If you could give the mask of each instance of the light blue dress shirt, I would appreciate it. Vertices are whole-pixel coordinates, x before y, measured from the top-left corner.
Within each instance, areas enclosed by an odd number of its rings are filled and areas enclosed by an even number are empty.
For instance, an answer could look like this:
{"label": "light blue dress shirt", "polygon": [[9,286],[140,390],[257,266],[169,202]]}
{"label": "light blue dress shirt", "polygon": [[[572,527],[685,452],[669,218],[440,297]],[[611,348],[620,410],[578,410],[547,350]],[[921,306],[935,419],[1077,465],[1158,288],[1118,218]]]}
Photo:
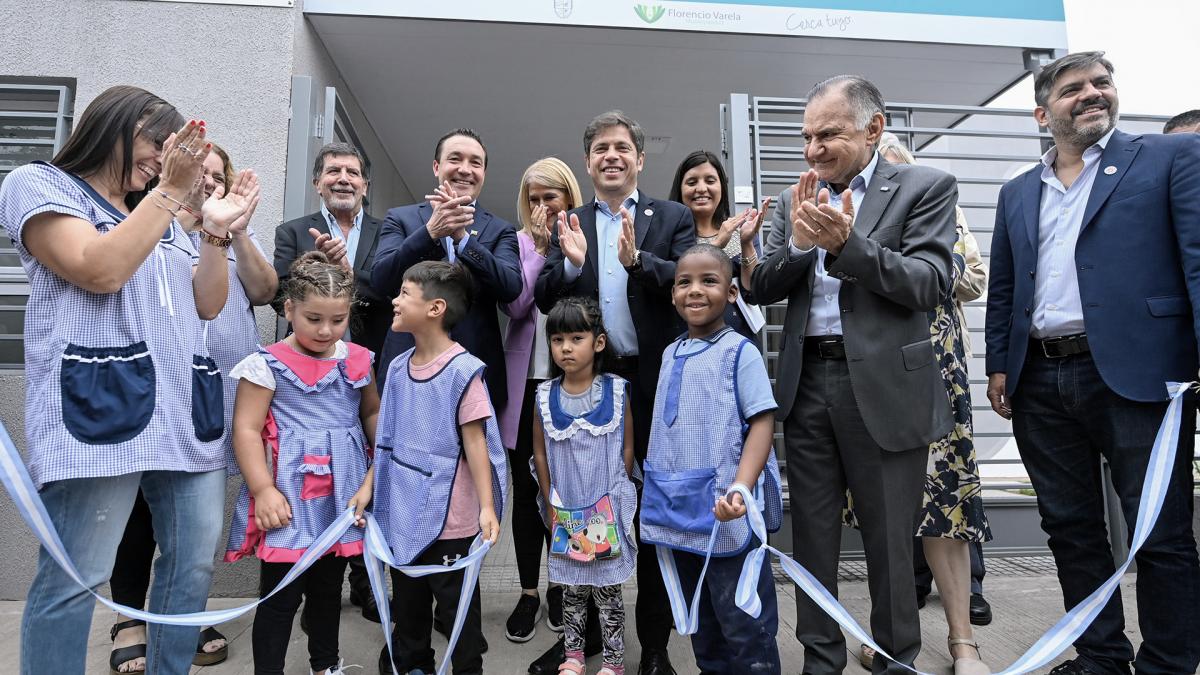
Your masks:
{"label": "light blue dress shirt", "polygon": [[[322,199],[320,209],[325,219],[332,239],[345,241],[347,259],[353,268],[361,233],[364,210],[360,207],[353,219],[353,225],[348,234],[344,235],[336,218],[327,208]],[[343,339],[348,342],[352,341],[351,330],[348,324]]]}
{"label": "light blue dress shirt", "polygon": [[[809,316],[805,332],[805,336],[841,336],[843,332],[840,316],[839,292],[842,282],[826,273],[826,250],[816,247],[818,258],[813,268],[813,279]],[[857,215],[879,160],[879,155],[877,151],[866,167],[852,179],[849,185],[854,211]],[[830,205],[840,210],[842,205],[842,196],[822,180],[818,188],[830,188]],[[793,240],[789,238],[789,256],[794,257],[807,253],[813,249],[801,250],[794,246]]]}
{"label": "light blue dress shirt", "polygon": [[[446,236],[442,238],[444,247],[447,253],[447,261],[451,263],[455,263],[458,256],[463,253],[470,237],[470,226],[468,226],[467,231],[461,240],[456,245],[451,236]],[[477,208],[477,200],[469,205]]]}
{"label": "light blue dress shirt", "polygon": [[336,240],[345,240],[347,258],[353,266],[361,233],[364,212],[361,206],[353,219],[353,225],[348,235],[344,235],[335,217],[327,208],[322,199],[320,208],[328,227],[331,237]]}
{"label": "light blue dress shirt", "polygon": [[[618,258],[618,242],[622,227],[620,211],[613,213],[606,202],[598,199],[594,202],[597,239],[597,274],[599,282],[599,303],[609,342],[618,356],[630,356],[638,354],[637,336],[628,304],[628,274]],[[583,270],[564,257],[564,274],[569,283],[580,277]],[[636,189],[621,204],[633,215],[640,196]]]}
{"label": "light blue dress shirt", "polygon": [[1083,152],[1083,170],[1068,189],[1055,175],[1054,164],[1057,158],[1057,147],[1051,148],[1042,157],[1041,181],[1044,185],[1041,192],[1038,231],[1038,257],[1035,281],[1034,309],[1030,334],[1039,339],[1085,333],[1084,320],[1074,256],[1085,210],[1099,167],[1101,155],[1114,130],[1110,131]]}

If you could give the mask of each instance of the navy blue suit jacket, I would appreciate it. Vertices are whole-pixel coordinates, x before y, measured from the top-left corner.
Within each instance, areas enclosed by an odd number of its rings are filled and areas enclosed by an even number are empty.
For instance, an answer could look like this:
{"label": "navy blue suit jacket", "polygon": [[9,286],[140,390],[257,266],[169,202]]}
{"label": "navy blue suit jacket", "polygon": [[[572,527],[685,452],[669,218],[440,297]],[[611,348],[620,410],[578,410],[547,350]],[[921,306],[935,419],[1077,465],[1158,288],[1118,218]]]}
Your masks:
{"label": "navy blue suit jacket", "polygon": [[[636,329],[639,353],[638,366],[640,383],[648,401],[654,398],[663,351],[686,327],[673,306],[671,296],[677,259],[695,243],[695,225],[690,209],[676,202],[652,198],[640,189],[638,205],[633,213],[636,244],[641,253],[641,268],[630,273],[627,284],[629,310]],[[587,251],[581,275],[573,281],[567,283],[563,262],[564,258],[556,232],[552,235],[546,263],[535,285],[535,301],[540,311],[547,314],[560,299],[573,296],[588,297],[599,302],[599,283],[597,257],[599,248],[594,200],[569,212],[578,215],[581,229],[587,240]]]}
{"label": "navy blue suit jacket", "polygon": [[[485,378],[494,408],[501,408],[507,399],[506,374],[503,345],[498,321],[497,304],[515,301],[522,289],[523,283],[517,235],[512,225],[476,204],[475,221],[467,228],[470,233],[466,246],[456,259],[472,272],[475,289],[473,302],[465,317],[451,330],[450,335],[469,352],[482,360],[486,366]],[[425,260],[447,260],[447,255],[443,240],[430,238],[426,225],[432,214],[430,202],[426,202],[389,209],[383,224],[370,283],[379,292],[391,298],[398,294],[406,269]],[[414,346],[412,334],[389,331],[384,347],[379,372],[379,385],[381,392],[388,366],[395,357]]]}
{"label": "navy blue suit jacket", "polygon": [[[1134,136],[1117,130],[1105,148],[1085,211],[1075,254],[1081,300],[1089,346],[1102,379],[1118,395],[1134,401],[1161,401],[1168,397],[1165,381],[1190,381],[1197,375],[1200,307],[1200,136],[1192,134]],[[986,323],[986,373],[1006,373],[1007,395],[1017,392],[1029,341],[1036,279],[1042,164],[1007,183],[1000,192],[993,237]]]}

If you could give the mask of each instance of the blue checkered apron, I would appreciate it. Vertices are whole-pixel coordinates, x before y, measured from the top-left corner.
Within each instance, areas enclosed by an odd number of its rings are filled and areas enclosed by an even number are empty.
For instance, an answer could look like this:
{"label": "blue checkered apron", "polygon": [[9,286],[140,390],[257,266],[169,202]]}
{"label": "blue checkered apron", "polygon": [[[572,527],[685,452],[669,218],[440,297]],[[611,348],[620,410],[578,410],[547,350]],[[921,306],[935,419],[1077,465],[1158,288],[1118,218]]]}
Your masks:
{"label": "blue checkered apron", "polygon": [[[463,452],[457,412],[468,385],[475,376],[483,373],[484,363],[466,351],[456,355],[436,375],[424,380],[416,380],[410,375],[409,365],[414,348],[392,360],[383,393],[376,437],[376,462],[373,513],[397,566],[410,564],[439,537],[444,527],[459,460]],[[492,472],[493,500],[498,519],[502,514],[508,477],[507,457],[494,415],[485,421],[485,432]]]}
{"label": "blue checkered apron", "polygon": [[151,470],[201,472],[224,468],[225,459],[219,440],[202,441],[191,417],[196,357],[205,353],[192,287],[192,267],[198,254],[183,229],[173,222],[154,249],[118,293],[95,294],[67,282],[37,261],[22,244],[22,229],[32,217],[47,212],[76,217],[93,224],[102,237],[120,224],[124,216],[81,180],[47,164],[35,163],[14,170],[0,186],[0,217],[19,254],[30,283],[25,329],[27,466],[36,485],[71,478],[113,476]]}
{"label": "blue checkered apron", "polygon": [[[251,516],[252,500],[245,483],[241,486],[232,519],[226,559],[236,559],[251,552],[266,560],[293,561],[328,527],[342,515],[351,498],[361,487],[370,463],[367,441],[360,422],[361,387],[371,386],[370,370],[362,379],[354,380],[347,374],[345,358],[313,385],[307,384],[267,348],[259,349],[275,377],[276,387],[270,408],[278,448],[273,450],[275,485],[288,501],[293,516],[288,526],[258,533]],[[364,529],[352,526],[339,540],[334,550],[345,547],[349,556],[360,553]],[[346,343],[351,355],[366,350],[358,345]],[[272,348],[288,348],[281,343]]]}
{"label": "blue checkered apron", "polygon": [[[233,247],[225,248],[229,271],[228,292],[225,306],[216,318],[206,323],[206,343],[209,354],[220,372],[227,375],[241,360],[259,350],[260,342],[258,330],[251,303],[237,273],[237,255]],[[223,380],[224,424],[226,432],[223,438],[228,473],[235,476],[239,471],[232,443],[231,424],[237,386],[237,380],[224,376]],[[259,253],[265,258],[252,230],[248,229],[246,233]],[[199,232],[192,232],[190,236],[194,246],[199,249]]]}
{"label": "blue checkered apron", "polygon": [[[684,338],[678,339],[665,350],[655,398],[653,422],[644,469],[646,477],[640,525],[644,542],[704,555],[709,551],[709,539],[715,520],[711,511],[716,499],[724,497],[736,475],[748,426],[741,413],[737,389],[737,366],[740,349],[753,347],[750,341],[728,328],[719,337],[692,354],[679,354]],[[782,522],[782,504],[778,466],[773,449],[754,492],[762,507],[769,532],[778,530]],[[745,517],[721,524],[710,553],[717,557],[739,555],[751,542],[751,529]]]}
{"label": "blue checkered apron", "polygon": [[[636,541],[632,530],[637,503],[636,489],[626,473],[624,461],[624,413],[627,382],[616,376],[604,375],[603,398],[593,411],[578,417],[567,415],[559,406],[560,378],[541,383],[537,389],[536,406],[544,436],[551,483],[564,508],[580,508],[595,504],[607,494],[610,498],[618,524],[621,552],[614,558],[581,562],[559,555],[548,555],[548,577],[551,582],[573,585],[606,586],[623,583],[632,576],[636,560]],[[537,500],[545,511],[540,490]]]}

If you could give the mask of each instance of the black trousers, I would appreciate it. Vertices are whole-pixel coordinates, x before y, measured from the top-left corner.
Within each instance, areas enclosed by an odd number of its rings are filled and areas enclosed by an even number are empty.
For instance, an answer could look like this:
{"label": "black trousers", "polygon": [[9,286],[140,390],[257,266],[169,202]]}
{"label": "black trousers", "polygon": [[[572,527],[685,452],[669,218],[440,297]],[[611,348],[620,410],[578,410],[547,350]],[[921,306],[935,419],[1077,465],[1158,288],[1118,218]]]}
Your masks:
{"label": "black trousers", "polygon": [[[450,630],[457,614],[464,571],[413,578],[391,569],[393,595],[390,608],[394,624],[392,635],[393,652],[392,658],[399,672],[405,673],[418,668],[429,673],[435,672],[435,654],[431,644],[434,614]],[[472,675],[483,672],[481,612],[480,597],[477,584],[462,630],[451,659],[455,675]],[[438,540],[412,562],[416,565],[450,565],[468,554],[474,537],[449,540]]]}
{"label": "black trousers", "polygon": [[520,582],[523,589],[534,590],[539,588],[543,546],[549,547],[549,534],[537,504],[539,487],[530,469],[530,460],[533,454],[532,439],[532,426],[537,418],[534,413],[536,388],[542,380],[527,379],[524,391],[515,448],[509,450],[510,471],[512,476],[512,502],[511,526]]}
{"label": "black trousers", "polygon": [[[318,673],[339,663],[339,630],[342,594],[342,581],[348,559],[327,554],[285,588],[257,607],[252,630],[252,641],[255,675],[283,675],[294,617],[303,600],[305,607],[305,618],[308,631],[308,646],[310,670]],[[292,563],[274,563],[262,561],[260,568],[260,598],[275,588],[292,567]]]}
{"label": "black trousers", "polygon": [[[667,648],[673,624],[669,601],[653,545],[641,540],[640,526],[635,528],[638,540],[638,555],[636,566],[638,596],[635,606],[635,621],[637,634],[642,650],[663,650]],[[636,368],[626,370],[611,368],[611,372],[629,381],[629,397],[630,411],[633,418],[635,456],[640,465],[646,457],[653,412],[653,398],[645,389],[652,391],[656,383],[646,383],[647,387],[643,387]],[[639,485],[638,492],[638,511],[634,524],[640,522],[641,490]]]}
{"label": "black trousers", "polygon": [[[1166,402],[1137,402],[1122,398],[1104,383],[1090,353],[1049,360],[1032,344],[1013,399],[1013,429],[1018,449],[1037,494],[1039,512],[1055,562],[1067,609],[1086,598],[1115,571],[1105,519],[1101,457],[1107,460],[1130,535],[1137,516],[1150,451],[1167,406]],[[1185,406],[1176,459],[1158,521],[1137,555],[1137,614],[1143,641],[1136,654],[1124,630],[1125,617],[1120,594],[1115,594],[1074,644],[1080,662],[1096,673],[1127,673],[1130,660],[1139,675],[1194,672],[1200,659],[1200,569],[1193,530],[1192,456],[1194,451],[1195,407],[1190,402]]]}
{"label": "black trousers", "polygon": [[[791,494],[793,545],[795,556],[836,598],[842,510],[847,486],[853,496],[870,572],[868,582],[871,599],[870,629],[875,640],[898,660],[911,665],[920,651],[921,641],[912,562],[915,526],[922,498],[928,446],[897,452],[883,450],[869,434],[855,400],[846,360],[824,360],[806,351],[796,401],[784,423],[787,472]],[[797,589],[797,638],[804,646],[804,674],[842,673],[848,659],[841,627]],[[896,675],[909,672],[887,659],[875,658],[872,672]]]}

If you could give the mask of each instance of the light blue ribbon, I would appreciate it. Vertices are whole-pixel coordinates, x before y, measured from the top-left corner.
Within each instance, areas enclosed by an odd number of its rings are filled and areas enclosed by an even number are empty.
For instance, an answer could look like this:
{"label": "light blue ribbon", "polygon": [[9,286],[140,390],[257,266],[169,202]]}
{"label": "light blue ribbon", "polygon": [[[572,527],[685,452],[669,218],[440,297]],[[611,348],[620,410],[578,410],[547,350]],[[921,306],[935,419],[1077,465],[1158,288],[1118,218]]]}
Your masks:
{"label": "light blue ribbon", "polygon": [[[1177,451],[1185,394],[1194,384],[1167,383],[1171,401],[1155,438],[1144,481],[1128,559],[1099,588],[1073,608],[1013,664],[996,675],[1016,675],[1039,669],[1059,655],[1082,634],[1108,602],[1158,519],[1168,487]],[[347,532],[355,520],[353,509],[348,509],[323,531],[269,595],[241,607],[173,615],[155,614],[114,603],[87,586],[68,555],[6,428],[0,423],[0,439],[5,451],[0,454],[0,478],[28,526],[51,556],[74,581],[108,607],[120,614],[152,623],[185,626],[201,626],[223,623],[245,614],[300,576]],[[756,591],[764,557],[769,553],[779,560],[783,570],[803,592],[843,628],[882,657],[896,661],[869,636],[842,605],[803,566],[768,544],[765,522],[756,500],[747,488],[737,484],[729,491],[742,494],[750,525],[761,544],[747,553],[735,594],[735,605],[757,619],[762,607]],[[396,566],[373,518],[368,512],[364,552],[373,594],[382,611],[389,606],[383,572],[388,565],[411,577],[465,571],[458,611],[439,675],[445,673],[465,619],[483,559],[492,544],[477,536],[467,556],[450,565]],[[675,622],[682,635],[693,635],[698,627],[698,605],[703,582],[720,523],[713,526],[704,565],[689,608],[686,603],[671,551],[663,546],[656,547]],[[382,627],[391,653],[390,612],[381,611]],[[917,675],[930,675],[904,664],[900,664]]]}
{"label": "light blue ribbon", "polygon": [[[1195,384],[1166,383],[1171,401],[1154,441],[1142,489],[1137,519],[1127,559],[1113,574],[1090,595],[1070,610],[1024,654],[1010,666],[995,675],[1014,675],[1033,671],[1049,663],[1074,642],[1092,622],[1119,587],[1120,581],[1157,522],[1169,484],[1178,446],[1185,393]],[[762,608],[756,591],[764,557],[769,553],[779,559],[783,570],[809,598],[848,632],[882,657],[896,661],[869,636],[842,605],[800,564],[766,543],[766,528],[759,506],[744,487],[735,485],[731,490],[742,494],[752,529],[762,544],[747,554],[735,594],[735,604],[756,619]],[[907,669],[919,675],[930,675],[901,663]]]}
{"label": "light blue ribbon", "polygon": [[21,459],[6,428],[0,423],[0,442],[4,447],[4,452],[0,454],[0,478],[25,521],[49,554],[72,579],[107,607],[125,616],[156,624],[182,626],[206,626],[227,622],[249,612],[297,578],[327,551],[342,538],[355,521],[353,509],[349,509],[321,533],[274,589],[261,599],[240,607],[180,614],[156,614],[118,604],[98,594],[86,584],[67,552]]}
{"label": "light blue ribbon", "polygon": [[[26,523],[49,554],[75,582],[107,607],[125,616],[160,625],[191,626],[207,626],[227,622],[248,613],[296,579],[342,538],[356,520],[353,508],[348,508],[318,536],[273,590],[264,597],[240,607],[179,614],[157,614],[119,604],[100,595],[86,584],[67,552],[49,516],[6,427],[0,422],[0,442],[4,450],[0,455],[0,478]],[[379,608],[386,641],[391,652],[390,616],[386,580],[382,574],[385,565],[391,565],[406,575],[414,577],[465,570],[458,611],[447,650],[438,674],[444,675],[464,621],[484,557],[492,544],[477,537],[468,555],[452,565],[397,566],[392,564],[392,556],[372,515],[367,513],[364,555],[374,597]]]}
{"label": "light blue ribbon", "polygon": [[[411,577],[420,577],[434,574],[464,571],[457,611],[445,654],[437,671],[438,675],[444,675],[451,663],[451,656],[455,648],[465,620],[484,559],[493,544],[478,535],[472,543],[468,555],[459,559],[451,565],[396,565],[385,540],[371,513],[366,513],[367,522],[364,551],[364,559],[373,594],[378,607],[389,655],[392,655],[391,616],[388,607],[388,598],[385,572],[387,567],[392,567]],[[394,661],[391,661],[393,675],[398,675]]]}

